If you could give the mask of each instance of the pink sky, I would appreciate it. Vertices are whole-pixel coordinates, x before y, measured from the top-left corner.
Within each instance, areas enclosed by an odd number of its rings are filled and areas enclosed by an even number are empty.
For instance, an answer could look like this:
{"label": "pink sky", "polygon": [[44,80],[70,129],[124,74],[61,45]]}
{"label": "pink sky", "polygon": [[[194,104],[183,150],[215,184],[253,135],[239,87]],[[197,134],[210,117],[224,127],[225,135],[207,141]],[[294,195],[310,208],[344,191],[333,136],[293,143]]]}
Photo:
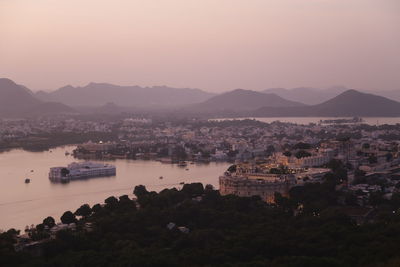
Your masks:
{"label": "pink sky", "polygon": [[92,81],[145,86],[164,85],[179,87],[194,87],[216,92],[239,88],[259,90],[274,87],[296,87],[301,86],[328,87],[334,85],[343,85],[354,88],[385,90],[400,89],[400,0],[394,0],[75,0],[0,0],[0,77],[8,77],[35,90],[52,90],[67,84],[82,86]]}

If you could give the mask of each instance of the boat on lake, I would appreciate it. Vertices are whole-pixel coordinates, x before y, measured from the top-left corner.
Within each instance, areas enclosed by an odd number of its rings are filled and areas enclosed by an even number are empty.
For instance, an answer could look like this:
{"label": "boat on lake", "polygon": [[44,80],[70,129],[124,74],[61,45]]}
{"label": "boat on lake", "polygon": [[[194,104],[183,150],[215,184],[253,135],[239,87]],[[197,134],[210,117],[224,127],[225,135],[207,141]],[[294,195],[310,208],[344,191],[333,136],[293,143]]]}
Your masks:
{"label": "boat on lake", "polygon": [[26,178],[25,181],[25,183],[30,183],[30,179],[28,178]]}
{"label": "boat on lake", "polygon": [[186,167],[187,165],[188,164],[184,161],[180,161],[178,164],[178,166],[182,167]]}
{"label": "boat on lake", "polygon": [[56,182],[68,182],[71,180],[82,179],[95,177],[116,176],[116,167],[110,164],[90,162],[87,162],[75,162],[70,164],[66,167],[56,167],[50,168],[49,179]]}

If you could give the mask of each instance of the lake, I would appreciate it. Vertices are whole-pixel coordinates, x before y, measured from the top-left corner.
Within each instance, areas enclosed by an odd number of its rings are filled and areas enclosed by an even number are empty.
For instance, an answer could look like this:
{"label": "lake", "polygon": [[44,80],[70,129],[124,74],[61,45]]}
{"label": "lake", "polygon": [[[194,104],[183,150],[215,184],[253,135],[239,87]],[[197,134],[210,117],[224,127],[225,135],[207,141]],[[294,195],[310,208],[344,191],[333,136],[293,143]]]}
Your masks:
{"label": "lake", "polygon": [[[117,167],[117,175],[113,177],[92,178],[84,180],[78,180],[65,184],[51,182],[48,178],[49,167],[65,166],[74,161],[81,161],[65,155],[66,150],[70,152],[76,147],[72,146],[65,146],[42,152],[30,152],[18,149],[0,153],[0,229],[6,230],[10,228],[23,229],[28,225],[41,223],[45,217],[52,216],[58,221],[63,212],[69,210],[73,212],[81,205],[86,203],[90,205],[101,203],[109,196],[118,196],[126,194],[133,196],[133,190],[135,186],[141,184],[146,186],[148,190],[160,191],[165,188],[181,187],[180,183],[202,182],[204,184],[211,184],[218,189],[218,178],[228,167],[229,163],[190,164],[185,168],[170,164],[164,164],[157,161],[151,161],[119,159],[107,162]],[[24,183],[25,178],[31,178],[29,185]],[[163,175],[163,179],[158,178]]]}
{"label": "lake", "polygon": [[[301,124],[317,123],[321,120],[342,119],[350,119],[353,117],[256,117],[258,118],[252,117],[245,118],[228,118],[214,119],[217,120],[231,120],[236,119],[234,120],[247,119],[253,119],[264,122],[269,123],[276,121],[292,123]],[[400,123],[400,117],[363,117],[363,124],[376,125],[390,124],[392,125]]]}

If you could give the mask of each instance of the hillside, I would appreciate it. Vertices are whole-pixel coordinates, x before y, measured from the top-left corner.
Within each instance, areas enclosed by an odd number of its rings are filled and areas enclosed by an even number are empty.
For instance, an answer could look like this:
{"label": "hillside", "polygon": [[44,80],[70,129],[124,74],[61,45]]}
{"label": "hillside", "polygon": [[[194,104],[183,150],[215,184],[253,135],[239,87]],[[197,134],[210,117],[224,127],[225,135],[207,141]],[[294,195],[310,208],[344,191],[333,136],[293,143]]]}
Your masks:
{"label": "hillside", "polygon": [[[143,186],[136,186],[133,191],[137,198],[133,200],[127,194],[118,198],[111,196],[102,203],[91,206],[84,204],[75,211],[66,211],[60,219],[65,224],[75,223],[75,228],[59,231],[53,238],[49,238],[51,233],[49,229],[57,229],[55,223],[58,218],[47,217],[30,234],[36,241],[33,246],[25,251],[14,251],[13,243],[17,232],[12,229],[0,234],[0,266],[260,266],[395,266],[399,266],[398,244],[400,240],[397,230],[400,226],[398,215],[391,212],[398,209],[399,194],[376,209],[374,220],[370,223],[358,225],[347,215],[349,209],[361,210],[356,206],[338,206],[338,200],[344,196],[335,191],[335,176],[329,176],[329,181],[292,188],[287,199],[277,194],[276,205],[267,205],[258,197],[221,196],[219,192],[211,187],[196,183],[183,185],[181,189],[165,189],[159,192],[150,192]],[[297,208],[302,202],[302,210]]]}
{"label": "hillside", "polygon": [[301,107],[276,108],[266,107],[260,108],[252,114],[258,116],[338,116],[363,116],[367,117],[382,116],[400,116],[400,103],[390,99],[372,94],[364,93],[354,90],[348,90],[343,93],[323,103],[317,105]]}
{"label": "hillside", "polygon": [[273,88],[267,89],[262,92],[267,93],[273,93],[284,98],[289,100],[303,103],[309,105],[314,105],[322,103],[344,92],[349,89],[342,87],[333,87],[326,89],[321,89],[305,87],[299,87],[291,89],[279,88]]}
{"label": "hillside", "polygon": [[15,82],[9,79],[4,78],[0,78],[0,117],[24,117],[28,116],[49,115],[53,115],[69,113],[74,113],[75,111],[69,107],[63,104],[54,102],[44,102],[36,98],[32,91],[24,86],[16,84]]}
{"label": "hillside", "polygon": [[73,114],[77,113],[77,111],[70,107],[64,104],[56,102],[45,102],[38,104],[26,109],[22,109],[22,114],[26,115],[27,116],[35,116],[50,115],[69,114]]}
{"label": "hillside", "polygon": [[91,83],[83,87],[74,87],[69,85],[52,92],[45,92],[41,91],[35,94],[40,99],[44,101],[54,101],[63,103],[70,106],[102,106],[111,102],[118,106],[131,107],[151,107],[176,106],[197,103],[204,101],[215,95],[198,89],[180,88],[174,88],[163,86],[146,87],[134,86],[121,86],[104,83]]}
{"label": "hillside", "polygon": [[31,107],[37,105],[41,102],[33,96],[31,91],[25,87],[17,84],[11,80],[4,78],[0,78],[0,113],[11,113],[17,109],[23,109]]}
{"label": "hillside", "polygon": [[232,91],[215,96],[204,102],[193,106],[191,109],[193,111],[202,113],[217,112],[234,112],[249,111],[266,106],[271,107],[288,107],[305,106],[300,103],[287,100],[274,94],[267,94],[249,90],[237,89]]}

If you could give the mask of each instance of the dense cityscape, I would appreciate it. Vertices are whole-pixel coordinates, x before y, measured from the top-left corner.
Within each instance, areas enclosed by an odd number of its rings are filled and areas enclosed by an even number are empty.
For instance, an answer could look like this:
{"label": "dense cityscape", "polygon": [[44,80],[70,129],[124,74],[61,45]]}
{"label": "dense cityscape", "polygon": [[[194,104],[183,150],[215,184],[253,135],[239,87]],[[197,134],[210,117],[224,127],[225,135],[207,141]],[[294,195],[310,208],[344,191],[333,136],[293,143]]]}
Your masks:
{"label": "dense cityscape", "polygon": [[[207,164],[212,161],[227,162],[231,164],[225,173],[214,174],[219,180],[219,192],[209,184],[204,191],[202,184],[185,184],[181,192],[189,191],[192,201],[202,202],[210,194],[218,194],[219,198],[232,195],[262,201],[266,209],[285,210],[294,216],[318,216],[329,208],[349,219],[349,224],[360,226],[379,223],[385,215],[397,219],[400,186],[399,147],[400,125],[368,125],[359,120],[345,120],[323,121],[319,123],[301,124],[276,122],[266,123],[251,119],[233,120],[206,120],[202,119],[160,120],[142,117],[122,117],[110,120],[55,117],[47,118],[12,120],[1,120],[1,150],[20,148],[38,150],[51,150],[53,146],[76,144],[76,149],[70,152],[76,159],[112,161],[116,159],[125,159],[159,161],[165,164],[175,164],[184,168],[190,164]],[[100,230],[99,211],[115,205],[125,205],[133,210],[148,205],[159,205],[157,200],[163,193],[152,192],[145,205],[137,187],[135,191],[135,201],[123,195],[119,200],[111,196],[104,204],[92,206],[84,205],[75,212],[66,211],[59,222],[57,218],[47,217],[42,224],[29,226],[23,231],[10,230],[2,234],[3,245],[6,250],[10,241],[16,252],[26,255],[40,255],[47,250],[47,244],[59,239],[62,232],[67,231],[73,236]],[[174,221],[165,225],[170,230],[175,229],[187,235],[192,229],[186,225],[177,227]],[[302,195],[309,190],[317,190],[319,194],[312,196]],[[53,143],[59,136],[63,137],[60,143]],[[328,196],[320,196],[326,189]],[[60,175],[61,168],[54,175]],[[334,187],[320,189],[329,185]]]}
{"label": "dense cityscape", "polygon": [[129,0],[100,1],[96,0],[0,0],[0,267],[255,267],[400,267],[400,0]]}

